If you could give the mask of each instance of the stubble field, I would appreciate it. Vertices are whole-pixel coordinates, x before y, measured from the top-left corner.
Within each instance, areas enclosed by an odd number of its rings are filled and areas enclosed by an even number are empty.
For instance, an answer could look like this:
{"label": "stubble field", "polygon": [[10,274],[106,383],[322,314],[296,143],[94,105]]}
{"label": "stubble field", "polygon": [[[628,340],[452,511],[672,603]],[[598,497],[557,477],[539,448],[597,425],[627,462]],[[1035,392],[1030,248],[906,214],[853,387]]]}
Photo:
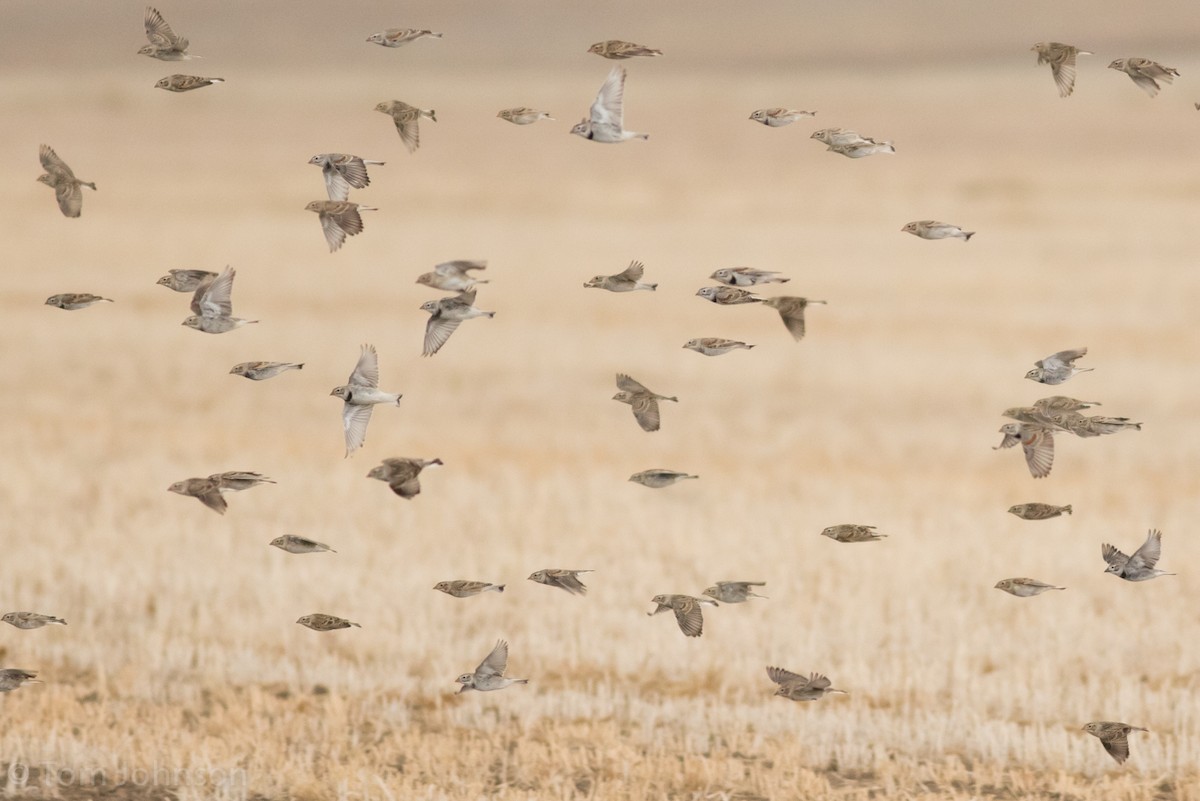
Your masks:
{"label": "stubble field", "polygon": [[[1125,52],[1116,31],[1084,24],[1094,56],[1065,101],[1027,46],[1074,31],[1065,15],[1050,30],[995,10],[985,54],[906,57],[899,30],[852,70],[817,58],[785,58],[778,37],[711,55],[710,6],[682,27],[620,4],[620,31],[598,9],[540,17],[538,47],[515,57],[453,3],[443,23],[431,6],[404,20],[366,3],[332,19],[287,18],[277,52],[245,47],[284,7],[223,22],[208,3],[161,11],[205,59],[177,70],[226,77],[227,85],[176,96],[150,87],[177,67],[138,57],[141,6],[93,17],[78,3],[49,57],[30,48],[54,31],[32,2],[8,8],[8,69],[0,87],[7,265],[0,275],[5,429],[0,607],[62,615],[68,627],[0,631],[0,666],[38,670],[43,681],[1,697],[0,782],[8,795],[302,799],[752,799],[915,798],[1200,799],[1199,590],[1197,435],[1197,124],[1187,77],[1200,68],[1171,37],[1140,28],[1136,44],[1185,75],[1153,101],[1104,64]],[[1060,436],[1053,474],[1035,482],[1017,451],[997,451],[1001,410],[1056,392],[1021,379],[1036,358],[1084,345],[1092,368],[1059,389],[1145,423],[1144,431],[1086,440]],[[569,137],[611,65],[581,51],[610,35],[667,49],[662,60],[627,62],[626,124],[652,138],[611,148]],[[329,254],[307,203],[324,195],[311,155],[332,150],[388,161],[351,200],[380,207],[339,253]],[[497,317],[466,322],[434,358],[419,357],[429,291],[414,277],[454,257],[489,260],[477,304]],[[828,300],[808,310],[808,337],[795,344],[770,308],[713,306],[692,295],[719,266],[779,269],[793,280],[768,292]],[[219,337],[183,328],[188,298],[153,284],[170,267],[221,269],[235,267],[234,314],[263,322]],[[362,452],[344,460],[336,386],[344,382],[364,341],[379,348],[382,388],[405,394],[399,409],[377,408]],[[697,593],[719,579],[765,580],[768,599],[706,611],[704,637],[686,640],[668,616],[646,617],[655,593]],[[165,491],[170,482],[225,470],[260,470],[279,483],[232,495],[225,517]],[[1135,549],[1150,527],[1164,530],[1163,568],[1180,575],[1134,585],[1102,574],[1101,542]],[[63,219],[36,178],[42,141],[97,187],[77,220]],[[803,705],[774,697],[764,666],[824,672],[850,694]],[[509,673],[531,684],[456,697],[455,676],[474,667],[500,637],[511,643]],[[667,395],[661,432],[645,433],[611,396],[620,371]],[[828,125],[895,140],[898,154],[853,161],[828,153],[807,134]],[[364,475],[388,456],[441,457],[407,503]],[[411,157],[374,103],[394,97],[438,111]],[[1146,727],[1119,768],[1081,726],[1104,718]],[[371,30],[398,24],[448,28],[446,39],[389,52],[360,42]],[[581,288],[592,275],[617,272],[641,259],[658,292],[617,295]],[[851,14],[823,11],[805,35],[816,50],[843,34],[868,47]],[[524,580],[543,567],[592,568],[582,599]],[[969,243],[919,241],[899,227],[929,217],[979,231]],[[305,361],[305,368],[259,384],[225,374],[234,363],[258,359]],[[815,108],[817,119],[769,130],[745,119],[755,107]],[[430,587],[456,577],[508,583],[505,593],[457,600]],[[888,540],[845,546],[818,535],[840,521],[875,524]],[[689,471],[701,479],[654,492],[625,480],[651,466]],[[1023,600],[991,588],[1006,576],[1032,576],[1069,589]],[[681,348],[700,335],[744,339],[757,347],[710,359]],[[40,305],[50,293],[99,293],[117,301],[70,314]],[[1074,516],[1026,523],[1005,510],[1033,500],[1074,505]],[[293,556],[266,545],[287,532],[327,542],[339,553]],[[518,129],[493,117],[514,104],[548,109],[558,120]],[[318,634],[293,623],[316,610],[347,617],[363,628]]]}

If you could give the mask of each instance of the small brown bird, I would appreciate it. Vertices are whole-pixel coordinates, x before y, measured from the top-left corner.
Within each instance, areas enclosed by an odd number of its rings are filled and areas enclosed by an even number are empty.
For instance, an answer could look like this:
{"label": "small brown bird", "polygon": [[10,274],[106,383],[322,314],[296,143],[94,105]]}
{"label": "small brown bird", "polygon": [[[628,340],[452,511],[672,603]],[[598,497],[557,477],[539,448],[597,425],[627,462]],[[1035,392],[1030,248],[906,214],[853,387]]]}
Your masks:
{"label": "small brown bird", "polygon": [[156,283],[177,292],[189,292],[193,293],[210,283],[218,277],[217,273],[203,270],[183,269],[170,269],[167,274],[161,277]]}
{"label": "small brown bird", "polygon": [[922,220],[910,222],[904,225],[901,230],[927,240],[933,240],[949,238],[958,238],[965,242],[969,240],[977,232],[964,230],[959,226],[933,220]]}
{"label": "small brown bird", "polygon": [[1160,570],[1155,567],[1161,556],[1162,548],[1162,531],[1153,528],[1144,543],[1130,557],[1109,543],[1102,543],[1102,557],[1109,564],[1104,573],[1111,573],[1124,580],[1137,582],[1149,580],[1165,575],[1177,575]]}
{"label": "small brown bird", "polygon": [[617,386],[620,391],[614,395],[612,399],[630,405],[636,420],[644,431],[650,432],[660,430],[660,415],[657,400],[664,400],[678,402],[677,397],[662,396],[652,392],[644,386],[626,374],[617,374],[616,379]]}
{"label": "small brown bird", "polygon": [[144,24],[145,32],[150,44],[142,47],[138,50],[139,54],[165,61],[191,60],[200,56],[192,56],[186,52],[189,45],[188,40],[175,34],[159,12],[154,8],[147,5],[144,16]]}
{"label": "small brown bird", "polygon": [[77,310],[85,308],[102,301],[113,303],[113,300],[88,293],[64,293],[50,296],[44,304],[67,310]]}
{"label": "small brown bird", "polygon": [[429,460],[414,458],[389,458],[383,460],[382,464],[374,468],[368,473],[367,477],[385,481],[396,495],[406,499],[411,499],[421,492],[419,476],[424,468],[435,465],[443,465],[443,461],[437,458]]}
{"label": "small brown bird", "polygon": [[269,545],[279,548],[289,553],[296,554],[327,552],[338,553],[326,544],[295,535],[283,535],[272,540]]}
{"label": "small brown bird", "polygon": [[644,273],[644,266],[642,262],[633,260],[624,271],[618,274],[605,276],[603,275],[595,276],[584,284],[584,288],[599,288],[618,293],[641,290],[648,291],[654,291],[659,284],[643,283],[641,280]]}
{"label": "small brown bird", "polygon": [[373,211],[377,208],[346,201],[319,200],[310,202],[304,209],[318,214],[320,223],[331,253],[341,248],[347,236],[353,236],[363,232],[363,223],[360,215],[360,211]]}
{"label": "small brown bird", "polygon": [[455,681],[462,685],[458,694],[462,694],[468,690],[485,691],[501,690],[513,684],[528,684],[529,679],[515,679],[503,676],[506,671],[508,658],[508,645],[506,641],[500,639],[489,654],[477,667],[473,672],[460,675]]}
{"label": "small brown bird", "polygon": [[77,218],[81,215],[82,199],[81,185],[96,190],[96,184],[77,179],[71,169],[55,152],[50,146],[42,144],[39,150],[39,157],[45,173],[37,178],[37,181],[52,187],[55,191],[57,201],[62,214],[68,217]]}
{"label": "small brown bird", "polygon": [[698,637],[703,635],[703,619],[701,605],[718,606],[717,601],[706,598],[698,598],[693,596],[680,594],[659,594],[650,600],[657,605],[655,611],[647,613],[650,617],[666,610],[673,611],[678,625],[682,633],[688,637]]}
{"label": "small brown bird", "polygon": [[683,348],[692,350],[707,356],[716,356],[725,354],[737,349],[753,349],[754,345],[739,341],[712,337],[691,339],[683,345]]}
{"label": "small brown bird", "polygon": [[351,188],[362,189],[371,184],[366,166],[384,166],[386,162],[366,159],[351,154],[331,153],[324,153],[313,156],[307,163],[321,167],[329,201],[347,201]]}
{"label": "small brown bird", "polygon": [[765,586],[765,582],[757,581],[720,581],[704,590],[702,594],[720,602],[733,604],[746,602],[751,597],[768,598],[754,592],[749,588]]}
{"label": "small brown bird", "polygon": [[296,623],[307,627],[315,631],[328,631],[352,627],[362,627],[358,624],[340,617],[321,613],[313,613],[299,618]]}
{"label": "small brown bird", "polygon": [[846,691],[832,688],[830,680],[824,675],[817,673],[812,673],[807,677],[792,672],[782,668],[768,666],[766,670],[769,678],[780,686],[776,690],[775,695],[781,696],[793,701],[811,701],[818,700],[828,693],[836,693],[847,694]]}
{"label": "small brown bird", "polygon": [[239,375],[254,381],[260,381],[272,378],[286,371],[303,369],[305,363],[289,363],[266,361],[257,361],[237,364],[230,370],[230,374]]}
{"label": "small brown bird", "polygon": [[10,692],[20,687],[23,683],[30,682],[41,683],[40,679],[36,679],[37,671],[30,671],[22,669],[10,668],[0,669],[0,693],[5,693]]}
{"label": "small brown bird", "polygon": [[850,543],[874,541],[882,539],[889,535],[878,533],[875,526],[848,523],[831,526],[822,530],[821,535],[843,543]]}
{"label": "small brown bird", "polygon": [[1066,588],[1053,585],[1029,578],[1017,577],[1002,580],[996,583],[993,587],[1018,597],[1030,597],[1038,595],[1049,590],[1065,590]]}
{"label": "small brown bird", "polygon": [[634,57],[654,57],[662,55],[662,51],[636,44],[619,40],[607,40],[593,44],[586,51],[609,59],[618,60]]}
{"label": "small brown bird", "polygon": [[229,471],[211,475],[207,477],[216,483],[219,491],[243,491],[265,483],[277,484],[277,482],[257,472],[245,471]]}
{"label": "small brown bird", "polygon": [[1125,72],[1137,86],[1141,88],[1152,98],[1160,92],[1159,80],[1169,84],[1173,83],[1174,77],[1180,77],[1177,69],[1167,67],[1148,59],[1137,57],[1115,59],[1110,63],[1109,68]]}
{"label": "small brown bird", "polygon": [[636,473],[629,477],[628,481],[640,484],[649,488],[657,489],[666,487],[687,479],[698,479],[698,476],[676,471],[664,469],[652,469]]}
{"label": "small brown bird", "polygon": [[515,107],[501,110],[495,115],[501,119],[517,125],[528,125],[544,119],[553,121],[555,119],[547,112],[525,107]]}
{"label": "small brown bird", "polygon": [[437,264],[432,272],[422,274],[416,280],[417,284],[426,285],[436,289],[460,293],[472,289],[475,285],[489,283],[488,280],[476,278],[470,275],[470,271],[487,269],[487,260],[455,260]]}
{"label": "small brown bird", "polygon": [[1093,55],[1090,51],[1082,50],[1073,46],[1056,42],[1043,43],[1039,41],[1029,49],[1038,54],[1037,64],[1050,64],[1054,80],[1059,91],[1060,97],[1068,97],[1073,91],[1076,75],[1076,59],[1078,55]]}
{"label": "small brown bird", "polygon": [[766,271],[745,267],[718,269],[709,277],[728,286],[743,287],[771,283],[785,283],[791,280],[785,277],[779,277],[780,273],[773,271]]}
{"label": "small brown bird", "polygon": [[438,582],[432,589],[438,590],[457,598],[464,598],[478,595],[484,592],[492,592],[503,593],[506,585],[480,581],[460,580]]}
{"label": "small brown bird", "polygon": [[804,313],[807,305],[812,304],[826,304],[824,300],[812,300],[801,297],[780,296],[766,299],[764,305],[774,308],[779,314],[783,323],[796,342],[804,337],[806,330]]}
{"label": "small brown bird", "polygon": [[762,302],[765,299],[746,290],[731,286],[708,286],[697,290],[696,295],[718,305],[737,305]]}
{"label": "small brown bird", "polygon": [[474,306],[476,291],[473,287],[453,297],[427,301],[420,308],[430,314],[423,340],[422,356],[433,356],[440,350],[463,321],[480,317],[493,318],[496,312],[482,310]]}
{"label": "small brown bird", "polygon": [[1148,729],[1119,722],[1105,721],[1094,721],[1086,724],[1082,729],[1099,738],[1107,753],[1119,764],[1123,764],[1129,757],[1128,735],[1134,731],[1148,732]]}
{"label": "small brown bird", "polygon": [[999,430],[1004,436],[1000,445],[993,449],[1009,448],[1019,443],[1023,448],[1025,459],[1031,475],[1035,478],[1044,478],[1051,472],[1054,456],[1054,444],[1053,433],[1049,428],[1022,423],[1012,423],[1003,425]]}
{"label": "small brown bird", "polygon": [[588,589],[578,578],[579,574],[594,571],[589,569],[543,569],[534,572],[526,579],[552,587],[557,587],[576,595],[585,595]]}
{"label": "small brown bird", "polygon": [[232,316],[232,287],[237,272],[228,266],[219,276],[210,282],[200,286],[196,291],[191,302],[191,308],[194,313],[183,321],[183,325],[205,333],[216,334],[224,333],[249,324],[259,323],[259,320],[249,320]]}
{"label": "small brown bird", "polygon": [[1035,368],[1028,371],[1025,378],[1040,383],[1050,385],[1057,385],[1063,383],[1079,372],[1091,371],[1096,368],[1079,368],[1075,366],[1074,362],[1086,355],[1089,350],[1085,347],[1057,352],[1035,362]]}
{"label": "small brown bird", "polygon": [[1101,405],[1099,402],[1083,401],[1065,396],[1056,395],[1034,401],[1033,408],[1043,414],[1051,414],[1057,412],[1074,412]]}
{"label": "small brown bird", "polygon": [[163,78],[156,82],[155,87],[176,93],[190,91],[211,85],[225,82],[224,78],[194,76],[181,74],[174,74]]}
{"label": "small brown bird", "polygon": [[67,625],[66,621],[58,617],[25,611],[19,612],[9,612],[0,617],[0,621],[8,623],[19,629],[27,630],[40,628],[49,624],[56,624]]}
{"label": "small brown bird", "polygon": [[1083,438],[1112,434],[1127,430],[1141,430],[1143,424],[1123,417],[1091,416],[1085,416],[1074,413],[1059,413],[1070,415],[1065,422],[1065,428],[1072,433]]}
{"label": "small brown bird", "polygon": [[1024,520],[1043,520],[1058,517],[1064,514],[1072,514],[1072,506],[1068,504],[1064,506],[1056,506],[1044,503],[1033,502],[1015,505],[1009,508],[1008,512]]}
{"label": "small brown bird", "polygon": [[419,146],[419,121],[421,117],[427,117],[436,123],[435,109],[425,110],[397,100],[379,102],[375,107],[375,111],[390,115],[403,143],[409,152],[413,153]]}
{"label": "small brown bird", "polygon": [[426,30],[395,28],[390,28],[370,35],[365,41],[369,43],[375,43],[388,48],[397,48],[422,38],[428,38],[439,39],[443,38],[444,33]]}
{"label": "small brown bird", "polygon": [[780,127],[785,126],[805,117],[814,117],[816,112],[793,110],[782,107],[757,109],[749,116],[750,120],[758,122],[769,127]]}
{"label": "small brown bird", "polygon": [[227,503],[221,494],[218,483],[211,478],[191,478],[174,483],[168,487],[168,491],[187,496],[195,497],[206,506],[220,514],[224,515],[227,508]]}

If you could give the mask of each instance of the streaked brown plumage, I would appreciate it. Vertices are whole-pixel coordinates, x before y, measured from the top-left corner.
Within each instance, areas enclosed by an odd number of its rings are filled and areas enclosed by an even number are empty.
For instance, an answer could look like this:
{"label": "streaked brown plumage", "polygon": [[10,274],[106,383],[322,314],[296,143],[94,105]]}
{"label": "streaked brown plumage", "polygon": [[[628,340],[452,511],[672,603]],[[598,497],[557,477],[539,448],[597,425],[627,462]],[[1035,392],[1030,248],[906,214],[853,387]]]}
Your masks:
{"label": "streaked brown plumage", "polygon": [[389,458],[383,460],[382,464],[372,469],[366,476],[386,482],[395,494],[406,499],[411,499],[420,493],[421,489],[419,476],[423,469],[432,465],[443,465],[443,461],[437,458],[429,460],[414,458]]}
{"label": "streaked brown plumage", "polygon": [[1160,92],[1159,80],[1169,84],[1173,82],[1174,77],[1179,77],[1178,70],[1158,63],[1148,59],[1137,57],[1117,59],[1110,63],[1109,68],[1125,72],[1137,86],[1141,88],[1152,98]]}
{"label": "streaked brown plumage", "polygon": [[552,587],[557,587],[576,595],[585,595],[588,589],[578,578],[579,574],[594,571],[589,569],[543,569],[534,572],[526,579]]}
{"label": "streaked brown plumage", "polygon": [[641,428],[645,431],[650,432],[660,430],[660,415],[657,400],[664,400],[678,402],[677,397],[659,395],[650,391],[643,385],[625,374],[617,374],[616,381],[619,392],[614,395],[613,399],[630,405],[636,420]]}
{"label": "streaked brown plumage", "polygon": [[437,582],[432,589],[438,590],[457,598],[464,598],[478,595],[484,592],[492,592],[503,593],[506,585],[502,584],[497,584],[481,581],[459,580]]}
{"label": "streaked brown plumage", "polygon": [[46,172],[36,180],[51,187],[55,190],[56,199],[62,214],[68,217],[77,218],[81,215],[82,199],[81,185],[96,190],[95,183],[83,181],[76,178],[70,167],[48,145],[42,144],[39,150],[40,161]]}
{"label": "streaked brown plumage", "polygon": [[419,127],[419,121],[421,117],[427,117],[436,123],[435,109],[428,110],[419,108],[398,100],[379,102],[375,107],[375,111],[387,114],[392,117],[396,129],[403,143],[409,152],[413,153],[420,145]]}
{"label": "streaked brown plumage", "polygon": [[363,231],[363,223],[359,212],[377,210],[376,208],[347,201],[320,200],[310,202],[304,209],[317,213],[325,237],[331,253],[341,249],[346,237],[357,235]]}
{"label": "streaked brown plumage", "polygon": [[832,688],[830,680],[822,674],[812,673],[806,677],[778,667],[767,666],[766,670],[770,679],[780,685],[774,694],[795,701],[811,701],[818,700],[828,693],[836,693],[847,694],[846,691]]}
{"label": "streaked brown plumage", "polygon": [[657,605],[655,610],[646,614],[650,616],[669,610],[673,612],[681,632],[688,637],[698,637],[703,635],[703,617],[701,609],[701,605],[718,606],[718,603],[714,600],[681,594],[659,594],[650,600]]}
{"label": "streaked brown plumage", "polygon": [[821,535],[843,543],[852,543],[874,541],[882,539],[889,535],[878,533],[875,526],[848,523],[831,526],[822,530]]}
{"label": "streaked brown plumage", "polygon": [[1119,764],[1123,764],[1128,758],[1130,754],[1128,742],[1128,737],[1131,732],[1136,731],[1148,732],[1148,729],[1119,722],[1107,721],[1094,721],[1086,724],[1082,729],[1098,738],[1109,755]]}
{"label": "streaked brown plumage", "polygon": [[155,87],[177,93],[190,91],[226,81],[222,78],[196,76],[180,74],[174,74],[165,77],[156,82]]}
{"label": "streaked brown plumage", "polygon": [[1050,473],[1054,458],[1054,444],[1053,433],[1049,428],[1022,423],[1011,423],[1003,425],[999,430],[1004,436],[1000,445],[993,449],[1011,448],[1017,444],[1022,445],[1028,468],[1033,478],[1043,478]]}
{"label": "streaked brown plumage", "polygon": [[1072,514],[1072,505],[1058,506],[1044,503],[1032,502],[1028,503],[1015,505],[1009,508],[1008,512],[1024,520],[1041,520],[1053,518],[1066,514]]}
{"label": "streaked brown plumage", "polygon": [[211,478],[191,478],[174,483],[168,487],[168,491],[183,495],[197,498],[204,505],[220,514],[224,515],[227,508],[227,503],[221,494],[218,483]]}
{"label": "streaked brown plumage", "polygon": [[313,613],[299,618],[296,623],[321,632],[353,627],[361,627],[359,624],[340,617],[322,613]]}
{"label": "streaked brown plumage", "polygon": [[654,57],[662,55],[662,51],[644,46],[619,40],[608,40],[592,44],[586,51],[613,60],[627,59],[633,57]]}
{"label": "streaked brown plumage", "polygon": [[806,306],[810,304],[826,304],[824,300],[812,300],[802,297],[780,296],[765,299],[764,305],[774,308],[778,312],[783,323],[796,342],[800,341],[806,333],[805,316]]}
{"label": "streaked brown plumage", "polygon": [[1053,77],[1061,97],[1069,97],[1073,92],[1076,76],[1076,59],[1078,55],[1091,55],[1092,53],[1067,44],[1056,42],[1043,43],[1038,41],[1029,49],[1038,54],[1037,64],[1050,64]]}

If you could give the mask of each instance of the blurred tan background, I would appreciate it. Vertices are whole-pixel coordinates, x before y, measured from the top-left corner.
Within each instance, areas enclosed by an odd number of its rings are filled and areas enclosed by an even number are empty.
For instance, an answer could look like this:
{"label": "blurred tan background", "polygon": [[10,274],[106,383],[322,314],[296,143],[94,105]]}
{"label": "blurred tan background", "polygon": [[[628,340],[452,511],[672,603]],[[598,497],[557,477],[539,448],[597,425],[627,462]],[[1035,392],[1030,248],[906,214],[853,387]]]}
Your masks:
{"label": "blurred tan background", "polygon": [[[108,709],[164,710],[140,747],[225,763],[213,734],[231,726],[253,743],[266,712],[214,719],[203,741],[177,722],[178,708],[200,710],[195,688],[332,686],[347,722],[326,732],[308,707],[289,709],[323,741],[341,743],[373,715],[402,735],[427,701],[436,731],[467,739],[493,725],[447,695],[499,636],[512,641],[512,672],[535,682],[488,698],[529,733],[560,720],[641,721],[651,755],[725,752],[694,740],[718,725],[825,778],[831,763],[868,772],[906,766],[964,764],[1109,780],[1130,798],[1150,797],[1153,775],[1196,776],[1200,731],[1182,700],[1197,690],[1195,537],[1200,490],[1195,310],[1200,304],[1197,13],[1192,3],[1001,3],[686,4],[190,2],[157,7],[202,60],[167,64],[142,57],[142,4],[7,1],[0,10],[0,94],[7,265],[0,275],[6,447],[0,453],[6,550],[0,605],[66,616],[68,630],[0,632],[0,663],[42,670],[47,683],[6,697],[21,721],[0,743],[71,764],[101,757],[82,746],[105,722],[74,700],[98,689]],[[995,452],[1002,409],[1057,392],[1021,379],[1036,358],[1083,345],[1094,369],[1058,389],[1146,423],[1144,431],[1091,440],[1061,437],[1052,476],[1035,483],[1016,451]],[[325,195],[312,155],[335,150],[387,161],[351,199],[380,209],[333,255],[305,204]],[[490,261],[477,304],[497,317],[464,323],[435,358],[419,357],[430,292],[415,276],[455,257]],[[771,309],[716,307],[692,296],[715,268],[739,265],[780,270],[793,281],[768,291],[828,300],[809,310],[808,338],[794,344]],[[626,125],[651,139],[607,147],[570,136],[612,65],[584,51],[607,37],[661,47],[663,58],[627,61]],[[169,268],[219,269],[235,266],[234,314],[263,322],[216,338],[181,327],[189,298],[153,284]],[[378,346],[383,388],[405,393],[400,409],[377,409],[363,451],[344,460],[339,403],[327,393],[348,376],[363,341]],[[670,620],[643,616],[656,592],[696,592],[723,578],[766,579],[770,601],[710,613],[702,640],[685,642]],[[261,747],[256,788],[322,797],[338,764],[382,771],[396,753],[357,750],[314,767],[295,744]],[[164,490],[173,480],[230,469],[261,470],[280,483],[233,496],[225,518]],[[1182,574],[1135,587],[1101,575],[1100,542],[1132,550],[1153,526],[1166,531],[1162,568]],[[827,671],[852,697],[803,711],[770,696],[762,665]],[[87,181],[82,218],[66,220],[37,178],[43,141]],[[646,435],[611,397],[618,370],[669,396],[661,432]],[[386,456],[442,457],[410,504],[363,476]],[[1124,775],[1078,727],[1101,717],[1150,726]],[[1029,46],[1048,39],[1084,46],[1075,94],[1064,101]],[[833,125],[895,142],[898,154],[852,161],[826,152],[808,134]],[[411,156],[375,103],[391,98],[438,111]],[[1137,54],[1177,68],[1182,76],[1153,100],[1107,63]],[[592,567],[590,597],[576,600],[522,580],[538,567]],[[590,276],[617,272],[640,259],[659,291],[619,296],[581,288]],[[451,577],[510,582],[506,595],[457,602],[427,589]],[[257,384],[225,374],[234,363],[258,359],[306,361],[305,370]],[[879,525],[888,542],[844,547],[816,536],[824,526],[849,521]],[[1069,592],[1022,601],[991,589],[996,580],[1019,574],[1064,584]],[[979,232],[968,244],[902,235],[903,223],[929,217]],[[433,28],[446,37],[388,51],[363,40],[389,26]],[[689,470],[702,480],[654,493],[624,479],[650,466]],[[330,542],[338,557],[290,557],[264,545],[283,532]],[[365,629],[320,637],[290,622],[313,610],[349,616]],[[1075,504],[1075,517],[1026,524],[1004,510],[1031,500]],[[747,120],[752,109],[779,105],[817,111],[817,118],[770,130]],[[758,347],[709,360],[680,346],[700,335],[745,339]],[[70,314],[40,305],[50,293],[88,291],[117,301]],[[175,71],[226,78],[226,84],[179,95],[151,88]],[[654,798],[665,786],[596,774],[594,792]],[[766,771],[750,791],[776,798],[819,789]],[[500,107],[545,108],[557,119],[520,128],[494,118]],[[799,718],[829,734],[814,751],[791,742]],[[44,740],[38,725],[58,715],[83,734]],[[470,759],[440,779],[476,792]]]}

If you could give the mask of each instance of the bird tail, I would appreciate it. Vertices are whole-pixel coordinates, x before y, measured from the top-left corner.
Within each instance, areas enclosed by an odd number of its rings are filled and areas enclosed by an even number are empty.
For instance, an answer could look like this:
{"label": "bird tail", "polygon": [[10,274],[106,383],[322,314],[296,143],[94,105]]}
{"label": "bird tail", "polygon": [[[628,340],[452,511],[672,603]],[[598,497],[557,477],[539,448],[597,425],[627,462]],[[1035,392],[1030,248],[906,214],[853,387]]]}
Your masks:
{"label": "bird tail", "polygon": [[440,39],[445,35],[441,32],[428,31],[427,35],[433,38],[437,38]]}
{"label": "bird tail", "polygon": [[1080,372],[1091,371],[1095,370],[1095,368],[1076,368],[1076,372]]}
{"label": "bird tail", "polygon": [[488,318],[494,318],[495,314],[494,310],[489,312],[485,312],[484,315]]}
{"label": "bird tail", "polygon": [[80,182],[80,186],[86,186],[96,191],[96,184],[93,182]]}
{"label": "bird tail", "polygon": [[530,680],[526,679],[517,679],[512,682],[515,684],[528,684]]}
{"label": "bird tail", "polygon": [[246,324],[257,324],[261,321],[257,320],[247,320],[243,323]]}
{"label": "bird tail", "polygon": [[975,235],[976,232],[972,231],[970,232],[964,231],[964,241],[969,241],[971,237]]}
{"label": "bird tail", "polygon": [[659,396],[664,400],[668,400],[674,402],[678,402],[678,398],[676,397],[671,397]]}
{"label": "bird tail", "polygon": [[655,291],[659,285],[656,283],[652,284],[648,285],[650,291]]}
{"label": "bird tail", "polygon": [[360,211],[373,211],[378,210],[378,208],[359,204],[357,208],[359,212]]}
{"label": "bird tail", "polygon": [[305,365],[305,363],[298,363],[295,369],[302,369]]}
{"label": "bird tail", "polygon": [[1063,509],[1063,513],[1068,514],[1073,514],[1072,507],[1071,505],[1066,505]]}
{"label": "bird tail", "polygon": [[505,591],[505,589],[506,585],[502,584],[501,585],[497,585],[496,592],[500,592],[501,593]]}
{"label": "bird tail", "polygon": [[221,83],[225,82],[225,79],[221,78],[209,78],[208,80],[213,83]]}
{"label": "bird tail", "polygon": [[68,623],[64,619],[53,617],[47,622],[52,623],[56,623],[61,624],[65,626]]}
{"label": "bird tail", "polygon": [[437,121],[435,113],[435,110],[431,109],[429,110],[428,111],[428,116],[431,120],[435,122]]}
{"label": "bird tail", "polygon": [[[400,404],[400,400],[401,400],[403,396],[399,392],[396,396],[396,400],[395,405],[399,406]],[[437,462],[440,464],[440,461]]]}
{"label": "bird tail", "polygon": [[649,138],[649,134],[647,133],[637,133],[634,137],[644,140],[648,140]]}
{"label": "bird tail", "polygon": [[751,349],[755,347],[755,345],[751,344],[747,344],[746,347],[747,349]]}

